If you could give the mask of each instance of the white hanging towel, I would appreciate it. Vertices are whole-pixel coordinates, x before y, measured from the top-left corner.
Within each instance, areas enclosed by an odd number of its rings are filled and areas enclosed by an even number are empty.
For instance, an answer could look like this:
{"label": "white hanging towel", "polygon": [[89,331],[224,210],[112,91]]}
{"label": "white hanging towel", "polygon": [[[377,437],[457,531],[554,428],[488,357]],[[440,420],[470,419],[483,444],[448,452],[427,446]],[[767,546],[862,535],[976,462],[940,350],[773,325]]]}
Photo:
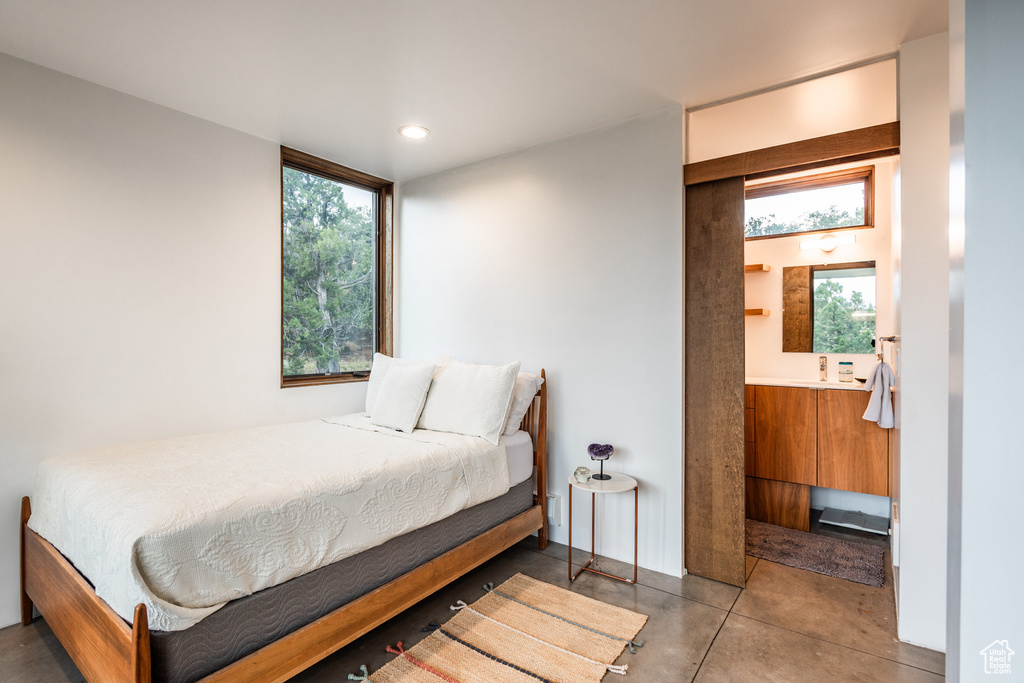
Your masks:
{"label": "white hanging towel", "polygon": [[891,367],[886,362],[879,362],[871,372],[863,390],[872,392],[867,408],[863,416],[864,420],[875,422],[882,428],[894,428],[894,416],[890,389],[894,384],[894,375]]}

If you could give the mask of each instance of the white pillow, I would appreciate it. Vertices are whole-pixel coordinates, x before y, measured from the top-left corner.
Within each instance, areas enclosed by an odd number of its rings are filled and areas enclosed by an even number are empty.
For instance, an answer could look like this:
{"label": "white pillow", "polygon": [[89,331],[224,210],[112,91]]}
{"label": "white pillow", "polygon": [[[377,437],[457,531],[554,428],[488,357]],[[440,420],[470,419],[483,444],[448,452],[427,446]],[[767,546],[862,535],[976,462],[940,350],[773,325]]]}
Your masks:
{"label": "white pillow", "polygon": [[365,412],[372,415],[375,402],[381,386],[390,366],[394,359],[383,354],[375,353],[373,359],[371,370],[367,385],[367,390],[365,408]]}
{"label": "white pillow", "polygon": [[365,414],[372,415],[379,391],[391,367],[399,365],[419,366],[430,362],[421,360],[396,358],[390,357],[380,353],[375,353],[373,359],[370,375],[368,380],[365,407]]}
{"label": "white pillow", "polygon": [[513,396],[508,415],[503,432],[504,436],[511,436],[517,432],[524,417],[537,392],[545,380],[540,375],[528,373],[519,373],[516,380]]}
{"label": "white pillow", "polygon": [[516,362],[502,366],[452,362],[435,373],[418,425],[422,429],[463,434],[481,437],[496,445],[505,425],[520,363]]}
{"label": "white pillow", "polygon": [[373,409],[370,415],[370,420],[373,424],[408,433],[413,431],[421,414],[432,379],[435,368],[433,364],[424,362],[412,363],[413,362],[400,363],[392,362],[376,394]]}
{"label": "white pillow", "polygon": [[434,355],[433,361],[437,368],[434,374],[439,374],[444,369],[456,361],[451,356],[445,355]]}

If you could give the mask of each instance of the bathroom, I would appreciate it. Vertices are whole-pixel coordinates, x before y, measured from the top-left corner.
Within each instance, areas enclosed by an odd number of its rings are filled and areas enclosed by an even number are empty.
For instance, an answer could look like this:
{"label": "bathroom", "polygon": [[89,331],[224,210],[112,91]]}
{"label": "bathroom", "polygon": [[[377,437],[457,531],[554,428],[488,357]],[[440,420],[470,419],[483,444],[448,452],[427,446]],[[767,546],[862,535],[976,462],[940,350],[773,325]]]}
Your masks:
{"label": "bathroom", "polygon": [[[852,537],[888,547],[891,517],[891,421],[875,422],[861,418],[869,402],[871,379],[881,354],[894,372],[898,372],[899,353],[893,339],[893,187],[898,180],[899,156],[894,156],[747,181],[744,250],[747,505],[747,517],[805,531]],[[886,376],[877,419],[891,418],[891,397]]]}
{"label": "bathroom", "polygon": [[[745,163],[757,156],[787,163],[741,170],[747,185],[771,183],[770,168],[801,170],[804,177],[871,167],[872,217],[836,230],[749,240],[717,248],[740,250],[745,266],[738,294],[701,291],[721,305],[742,297],[747,314],[738,321],[744,340],[728,350],[749,382],[737,410],[703,415],[701,419],[720,420],[728,428],[743,420],[744,481],[738,485],[747,525],[724,514],[714,519],[714,539],[702,537],[700,524],[687,527],[687,538],[705,540],[712,549],[724,533],[736,540],[729,547],[747,548],[747,579],[751,577],[750,533],[751,517],[790,525],[785,530],[807,529],[816,540],[828,535],[870,543],[884,552],[884,591],[894,603],[900,639],[941,651],[944,647],[947,456],[949,312],[948,158],[935,153],[949,137],[946,80],[942,70],[948,46],[940,40],[924,40],[896,55],[744,97],[687,110],[686,163],[699,164],[729,156]],[[798,327],[811,349],[784,351],[784,282],[787,269],[805,268],[805,307],[813,301],[814,275],[826,276],[825,266],[874,262],[874,325],[867,338],[893,338],[877,349],[860,345],[815,353],[813,331]],[[895,428],[883,428],[862,418],[869,395],[858,382],[839,383],[841,361],[854,377],[866,378],[877,363],[876,351],[882,351],[896,381],[890,392]],[[895,127],[893,145],[879,139],[838,168],[826,168],[825,136],[871,131],[886,124]],[[758,470],[758,436],[784,444],[788,435],[803,449],[803,468],[779,467],[776,457],[764,457]],[[870,516],[879,533],[820,523],[825,509]],[[780,424],[788,404],[766,399],[798,389],[805,390],[795,426]],[[703,461],[687,464],[687,481],[730,475],[736,461],[721,457],[728,465],[717,471]],[[819,431],[818,416],[834,416],[832,400],[844,397],[843,421],[826,420]],[[853,289],[853,273],[831,273],[845,296]],[[762,389],[762,403],[773,410],[759,411],[757,383],[774,379],[775,390]],[[714,497],[692,487],[687,499],[706,506]],[[872,458],[855,459],[870,434]],[[702,576],[734,582],[710,565]],[[814,243],[827,233],[843,238],[833,245]],[[820,382],[819,356],[826,356],[827,382]],[[842,457],[818,452],[818,446],[838,446]],[[861,486],[849,477],[863,474],[870,486]],[[720,347],[735,336],[731,326]],[[817,151],[820,159],[800,156]],[[817,210],[828,212],[831,202]]]}

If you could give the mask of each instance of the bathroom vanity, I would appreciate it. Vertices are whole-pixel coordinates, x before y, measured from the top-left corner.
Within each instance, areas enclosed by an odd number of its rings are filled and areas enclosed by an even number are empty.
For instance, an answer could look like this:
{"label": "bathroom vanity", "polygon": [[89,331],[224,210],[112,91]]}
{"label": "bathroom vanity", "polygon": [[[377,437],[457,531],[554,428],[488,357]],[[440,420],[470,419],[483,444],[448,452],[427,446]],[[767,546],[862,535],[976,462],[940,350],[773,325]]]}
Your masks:
{"label": "bathroom vanity", "polygon": [[862,418],[870,396],[860,384],[787,380],[766,378],[748,378],[745,390],[746,505],[748,518],[807,531],[810,517],[810,485],[882,496],[889,496],[890,431]]}

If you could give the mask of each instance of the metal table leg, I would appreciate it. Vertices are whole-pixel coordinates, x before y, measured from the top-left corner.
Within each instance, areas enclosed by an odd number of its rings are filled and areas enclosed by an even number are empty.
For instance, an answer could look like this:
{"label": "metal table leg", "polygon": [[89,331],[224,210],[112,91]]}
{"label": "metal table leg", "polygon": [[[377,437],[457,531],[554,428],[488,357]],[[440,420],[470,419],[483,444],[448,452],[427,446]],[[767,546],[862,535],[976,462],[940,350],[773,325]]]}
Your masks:
{"label": "metal table leg", "polygon": [[574,581],[581,573],[585,571],[632,584],[637,583],[638,575],[638,487],[633,487],[634,495],[634,570],[632,580],[601,571],[590,566],[596,558],[595,552],[596,548],[595,540],[596,522],[596,493],[592,492],[591,539],[591,554],[589,559],[584,563],[580,569],[573,573],[572,560],[572,491],[573,487],[570,483],[569,488],[569,541],[568,564],[569,580]]}

